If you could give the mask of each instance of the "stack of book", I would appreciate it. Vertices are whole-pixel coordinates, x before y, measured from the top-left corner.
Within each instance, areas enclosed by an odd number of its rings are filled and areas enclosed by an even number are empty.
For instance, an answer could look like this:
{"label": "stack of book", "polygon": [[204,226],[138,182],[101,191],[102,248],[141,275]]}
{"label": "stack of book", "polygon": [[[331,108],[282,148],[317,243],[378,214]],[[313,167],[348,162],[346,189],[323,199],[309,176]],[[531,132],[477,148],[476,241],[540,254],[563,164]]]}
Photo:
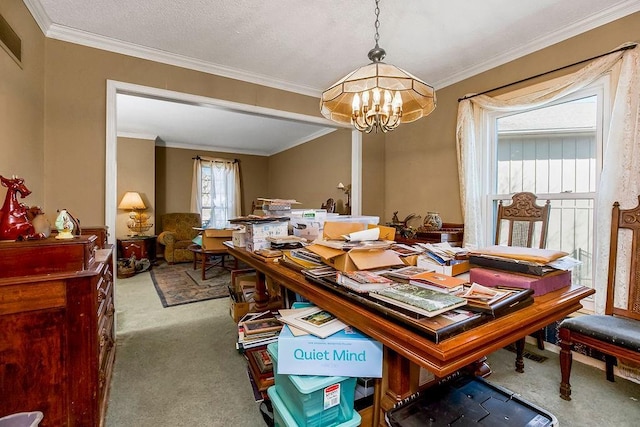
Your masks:
{"label": "stack of book", "polygon": [[311,278],[311,279],[316,278],[331,277],[335,277],[337,270],[331,266],[325,265],[323,266],[304,269],[301,271],[305,276]]}
{"label": "stack of book", "polygon": [[468,250],[464,248],[451,246],[447,241],[440,243],[419,243],[425,252],[418,258],[417,265],[421,267],[434,269],[437,272],[452,275],[456,275],[469,271]]}
{"label": "stack of book", "polygon": [[502,287],[487,287],[474,283],[469,286],[465,286],[464,291],[459,295],[467,299],[467,306],[469,309],[490,314],[494,317],[498,317],[510,313],[533,303],[533,291],[529,289],[525,289]]}
{"label": "stack of book", "polygon": [[238,323],[238,339],[235,347],[242,352],[248,349],[263,346],[276,341],[282,328],[282,324],[274,314],[269,311],[258,313],[247,313]]}
{"label": "stack of book", "polygon": [[563,252],[543,249],[502,246],[493,246],[476,251],[470,254],[470,261],[475,267],[470,270],[470,281],[489,287],[498,286],[504,286],[527,289],[532,289],[537,296],[571,285],[571,268],[580,263]]}
{"label": "stack of book", "polygon": [[253,382],[259,392],[265,392],[268,388],[274,384],[274,376],[273,363],[265,345],[258,347],[249,349],[245,351],[244,355],[247,361],[250,378]]}
{"label": "stack of book", "polygon": [[462,291],[464,286],[469,281],[455,277],[454,277],[439,273],[431,272],[424,272],[412,276],[409,281],[410,284],[419,286],[436,291],[445,293],[456,294]]}
{"label": "stack of book", "polygon": [[383,274],[387,277],[390,277],[398,279],[409,280],[414,276],[424,273],[435,271],[430,268],[425,268],[414,266],[406,266],[408,267],[403,267],[395,269],[391,269]]}
{"label": "stack of book", "polygon": [[320,256],[304,248],[298,248],[300,249],[284,250],[282,256],[278,262],[283,265],[296,271],[301,271],[304,269],[310,269],[323,266],[325,265]]}
{"label": "stack of book", "polygon": [[467,305],[467,299],[452,294],[436,291],[408,283],[406,284],[400,284],[376,291],[370,292],[370,296],[393,306],[402,308],[428,317],[432,317],[450,310]]}
{"label": "stack of book", "polygon": [[281,310],[279,320],[289,326],[294,335],[311,334],[321,338],[325,338],[338,332],[348,326],[342,322],[329,312],[316,306],[311,306],[302,308]]}
{"label": "stack of book", "polygon": [[387,288],[394,284],[393,280],[371,271],[361,270],[363,271],[356,271],[336,272],[336,283],[358,293],[366,293]]}

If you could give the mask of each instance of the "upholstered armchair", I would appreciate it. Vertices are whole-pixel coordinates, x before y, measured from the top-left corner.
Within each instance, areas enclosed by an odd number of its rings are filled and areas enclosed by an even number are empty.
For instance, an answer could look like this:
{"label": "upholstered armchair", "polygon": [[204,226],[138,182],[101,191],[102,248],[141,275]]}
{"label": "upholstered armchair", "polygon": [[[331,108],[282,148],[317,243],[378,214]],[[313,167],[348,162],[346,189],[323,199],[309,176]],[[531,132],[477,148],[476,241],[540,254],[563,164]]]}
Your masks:
{"label": "upholstered armchair", "polygon": [[164,246],[164,257],[168,264],[172,264],[178,262],[192,262],[194,258],[194,253],[188,250],[188,246],[194,243],[192,241],[200,232],[193,227],[202,227],[200,214],[194,213],[169,213],[161,216],[162,231],[159,235],[157,241]]}

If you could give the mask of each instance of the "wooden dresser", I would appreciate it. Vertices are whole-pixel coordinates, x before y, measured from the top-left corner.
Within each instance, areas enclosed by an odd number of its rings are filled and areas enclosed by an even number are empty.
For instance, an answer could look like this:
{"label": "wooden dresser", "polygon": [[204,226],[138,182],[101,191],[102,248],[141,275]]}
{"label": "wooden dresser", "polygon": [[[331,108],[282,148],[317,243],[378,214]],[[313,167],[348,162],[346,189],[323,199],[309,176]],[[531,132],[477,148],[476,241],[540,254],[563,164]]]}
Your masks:
{"label": "wooden dresser", "polygon": [[109,386],[115,356],[114,335],[113,264],[112,248],[99,249],[96,235],[90,235],[67,240],[50,239],[21,242],[0,241],[0,397],[0,416],[23,411],[43,411],[44,418],[40,426],[103,426]]}

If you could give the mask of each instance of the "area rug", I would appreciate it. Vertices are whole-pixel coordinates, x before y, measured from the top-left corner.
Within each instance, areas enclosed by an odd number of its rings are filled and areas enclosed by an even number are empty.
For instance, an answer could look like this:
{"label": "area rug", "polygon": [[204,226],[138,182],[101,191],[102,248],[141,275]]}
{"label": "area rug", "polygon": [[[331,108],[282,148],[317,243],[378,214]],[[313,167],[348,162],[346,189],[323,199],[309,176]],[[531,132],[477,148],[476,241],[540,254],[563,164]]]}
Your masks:
{"label": "area rug", "polygon": [[168,307],[214,299],[228,296],[228,285],[230,281],[230,272],[224,268],[215,267],[206,271],[205,281],[201,280],[201,268],[194,270],[192,263],[182,263],[170,265],[164,262],[151,268],[151,277],[159,297],[164,307]]}

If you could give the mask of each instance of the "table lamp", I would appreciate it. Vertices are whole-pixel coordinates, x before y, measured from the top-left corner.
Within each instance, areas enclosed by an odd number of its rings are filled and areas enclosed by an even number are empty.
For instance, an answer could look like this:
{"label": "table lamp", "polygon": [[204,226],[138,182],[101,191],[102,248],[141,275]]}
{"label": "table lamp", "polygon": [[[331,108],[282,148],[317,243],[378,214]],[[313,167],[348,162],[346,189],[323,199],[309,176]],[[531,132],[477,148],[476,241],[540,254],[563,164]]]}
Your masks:
{"label": "table lamp", "polygon": [[153,224],[148,223],[149,216],[142,212],[147,208],[138,192],[126,192],[117,208],[124,210],[131,210],[127,224],[128,227],[131,233],[130,236],[142,235],[151,228]]}

